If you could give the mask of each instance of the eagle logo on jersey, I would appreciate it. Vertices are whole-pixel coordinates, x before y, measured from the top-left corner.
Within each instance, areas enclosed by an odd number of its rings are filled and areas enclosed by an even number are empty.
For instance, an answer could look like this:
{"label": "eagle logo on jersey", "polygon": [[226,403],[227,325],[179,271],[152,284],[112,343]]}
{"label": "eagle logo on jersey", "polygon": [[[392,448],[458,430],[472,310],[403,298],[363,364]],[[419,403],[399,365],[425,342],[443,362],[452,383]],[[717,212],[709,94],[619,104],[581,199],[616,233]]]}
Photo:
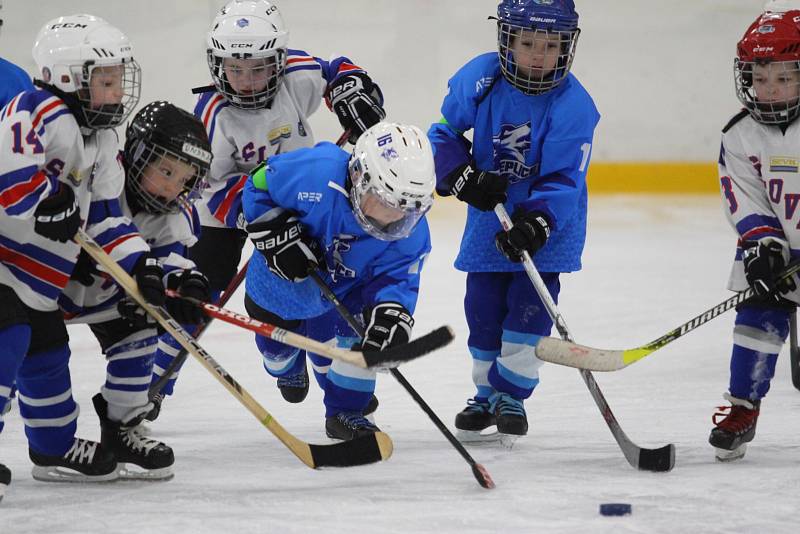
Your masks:
{"label": "eagle logo on jersey", "polygon": [[539,165],[531,166],[526,165],[526,155],[531,147],[531,127],[529,122],[521,125],[513,125],[505,124],[501,126],[499,134],[493,137],[493,142],[495,161],[495,167],[499,173],[507,177],[510,184],[528,178]]}

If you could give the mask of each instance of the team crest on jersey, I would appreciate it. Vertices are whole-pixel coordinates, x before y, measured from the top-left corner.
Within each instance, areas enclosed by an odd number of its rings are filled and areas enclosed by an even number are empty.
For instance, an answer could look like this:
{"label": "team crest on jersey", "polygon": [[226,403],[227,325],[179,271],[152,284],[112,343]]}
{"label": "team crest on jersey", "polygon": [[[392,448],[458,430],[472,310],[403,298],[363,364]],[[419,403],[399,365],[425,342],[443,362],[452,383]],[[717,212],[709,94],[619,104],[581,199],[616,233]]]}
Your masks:
{"label": "team crest on jersey", "polygon": [[327,258],[328,270],[331,276],[332,281],[336,282],[338,278],[355,278],[357,274],[355,270],[345,265],[342,254],[349,252],[351,249],[351,243],[357,238],[349,234],[340,234],[332,239],[334,240],[328,250]]}
{"label": "team crest on jersey", "polygon": [[774,156],[770,158],[770,166],[769,168],[770,172],[799,173],[800,165],[800,158],[789,156]]}
{"label": "team crest on jersey", "polygon": [[531,147],[531,131],[530,122],[520,125],[511,125],[505,124],[501,126],[499,134],[493,137],[493,142],[495,162],[495,167],[499,173],[508,177],[511,184],[531,176],[534,172],[538,172],[538,165],[530,166],[526,165],[526,156]]}
{"label": "team crest on jersey", "polygon": [[79,187],[84,180],[88,178],[89,182],[89,187],[91,191],[91,182],[94,176],[96,167],[96,163],[87,171],[82,171],[78,169],[73,168],[66,176],[67,180],[75,187]]}
{"label": "team crest on jersey", "polygon": [[275,145],[279,143],[282,139],[286,139],[290,138],[292,133],[292,129],[290,125],[284,125],[277,128],[272,129],[268,134],[268,140],[271,145]]}

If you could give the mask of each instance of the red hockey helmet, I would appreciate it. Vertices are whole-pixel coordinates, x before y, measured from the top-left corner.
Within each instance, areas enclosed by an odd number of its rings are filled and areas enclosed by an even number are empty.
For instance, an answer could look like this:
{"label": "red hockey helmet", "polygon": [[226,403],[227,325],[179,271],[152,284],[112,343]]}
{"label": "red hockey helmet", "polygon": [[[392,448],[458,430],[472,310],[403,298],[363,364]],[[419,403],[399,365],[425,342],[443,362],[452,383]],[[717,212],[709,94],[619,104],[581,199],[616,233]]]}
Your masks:
{"label": "red hockey helmet", "polygon": [[[789,122],[800,114],[800,28],[800,10],[791,10],[784,12],[764,12],[749,27],[737,45],[737,57],[734,63],[734,72],[737,96],[756,121],[765,124],[780,124]],[[759,96],[759,86],[758,66],[766,67],[783,87],[783,93],[790,96],[784,98]],[[754,86],[754,73],[756,77]]]}

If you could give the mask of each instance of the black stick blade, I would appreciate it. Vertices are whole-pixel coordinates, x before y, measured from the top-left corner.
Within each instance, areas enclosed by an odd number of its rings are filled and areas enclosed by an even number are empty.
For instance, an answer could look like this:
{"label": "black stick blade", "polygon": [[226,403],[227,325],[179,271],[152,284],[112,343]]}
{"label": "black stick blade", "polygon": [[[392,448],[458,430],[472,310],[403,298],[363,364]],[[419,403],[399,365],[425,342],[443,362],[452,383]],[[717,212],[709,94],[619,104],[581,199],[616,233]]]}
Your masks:
{"label": "black stick blade", "polygon": [[673,444],[671,444],[655,449],[641,449],[639,456],[638,469],[655,472],[668,472],[673,469],[675,461],[675,448]]}
{"label": "black stick blade", "polygon": [[323,467],[349,467],[369,464],[388,459],[392,455],[393,445],[388,435],[382,432],[372,434],[351,440],[325,445],[309,444],[315,469]]}
{"label": "black stick blade", "polygon": [[449,326],[442,326],[429,333],[418,338],[406,344],[388,348],[380,351],[363,351],[362,355],[368,367],[373,367],[377,366],[386,367],[394,367],[422,356],[447,345],[454,339],[454,334],[452,330]]}

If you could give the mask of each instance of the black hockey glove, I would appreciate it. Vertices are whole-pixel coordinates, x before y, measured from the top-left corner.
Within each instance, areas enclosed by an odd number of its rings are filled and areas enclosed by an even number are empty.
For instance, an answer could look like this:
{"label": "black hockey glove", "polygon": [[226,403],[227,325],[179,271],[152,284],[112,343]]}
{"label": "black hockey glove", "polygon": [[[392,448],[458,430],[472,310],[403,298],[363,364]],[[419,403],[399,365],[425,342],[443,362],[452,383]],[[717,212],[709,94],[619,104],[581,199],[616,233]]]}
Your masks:
{"label": "black hockey glove", "polygon": [[517,210],[512,217],[513,226],[508,232],[504,231],[498,232],[495,237],[495,243],[498,250],[508,259],[513,262],[522,262],[522,250],[526,251],[532,256],[544,246],[550,235],[550,228],[546,217],[543,213],[538,211],[526,212]]}
{"label": "black hockey glove", "polygon": [[779,282],[777,280],[777,276],[786,266],[783,254],[784,248],[779,242],[769,241],[764,243],[752,242],[744,243],[743,261],[747,282],[751,285],[757,295],[761,297],[768,295],[772,289],[777,289],[778,294],[774,299],[779,300],[781,294],[785,294],[797,288],[793,278]]}
{"label": "black hockey glove", "polygon": [[331,83],[327,90],[326,99],[328,105],[336,114],[343,129],[350,132],[348,142],[354,145],[360,136],[365,131],[385,118],[386,114],[382,106],[383,99],[380,88],[370,78],[367,74],[361,72],[342,76]]}
{"label": "black hockey glove", "polygon": [[132,297],[125,297],[117,303],[117,310],[121,317],[129,324],[132,329],[138,330],[155,327],[157,323]]}
{"label": "black hockey glove", "polygon": [[379,350],[409,342],[414,322],[410,312],[401,304],[393,302],[384,302],[364,310],[364,318],[366,325],[365,334],[362,341],[356,350]]}
{"label": "black hockey glove", "polygon": [[35,232],[49,239],[64,243],[69,241],[74,237],[81,225],[80,212],[74,192],[70,186],[62,184],[57,192],[39,203],[34,213],[35,223],[34,228]]}
{"label": "black hockey glove", "polygon": [[450,193],[459,199],[482,211],[491,211],[499,203],[504,203],[507,197],[506,192],[508,184],[506,179],[494,173],[476,170],[471,164],[467,163],[458,167],[445,179],[449,186]]}
{"label": "black hockey glove", "polygon": [[101,273],[98,270],[95,263],[85,250],[81,250],[69,279],[79,282],[79,283],[88,287],[94,285],[94,275],[100,276]]}
{"label": "black hockey glove", "polygon": [[298,282],[307,279],[309,269],[316,269],[323,261],[321,248],[316,240],[306,234],[303,224],[290,211],[285,211],[270,221],[254,223],[247,226],[247,232],[256,249],[265,257],[269,270],[276,275],[285,280]]}
{"label": "black hockey glove", "polygon": [[165,291],[163,282],[164,274],[161,264],[157,259],[147,254],[142,254],[135,264],[132,271],[132,275],[136,282],[140,293],[147,302],[155,306],[164,306],[166,298]]}
{"label": "black hockey glove", "polygon": [[[171,271],[167,276],[167,288],[176,291],[183,296],[190,297],[202,301],[207,302],[211,299],[209,283],[206,277],[198,271],[193,269]],[[201,324],[205,317],[200,308],[193,304],[179,298],[168,297],[166,301],[166,308],[169,314],[177,321],[182,324]]]}

